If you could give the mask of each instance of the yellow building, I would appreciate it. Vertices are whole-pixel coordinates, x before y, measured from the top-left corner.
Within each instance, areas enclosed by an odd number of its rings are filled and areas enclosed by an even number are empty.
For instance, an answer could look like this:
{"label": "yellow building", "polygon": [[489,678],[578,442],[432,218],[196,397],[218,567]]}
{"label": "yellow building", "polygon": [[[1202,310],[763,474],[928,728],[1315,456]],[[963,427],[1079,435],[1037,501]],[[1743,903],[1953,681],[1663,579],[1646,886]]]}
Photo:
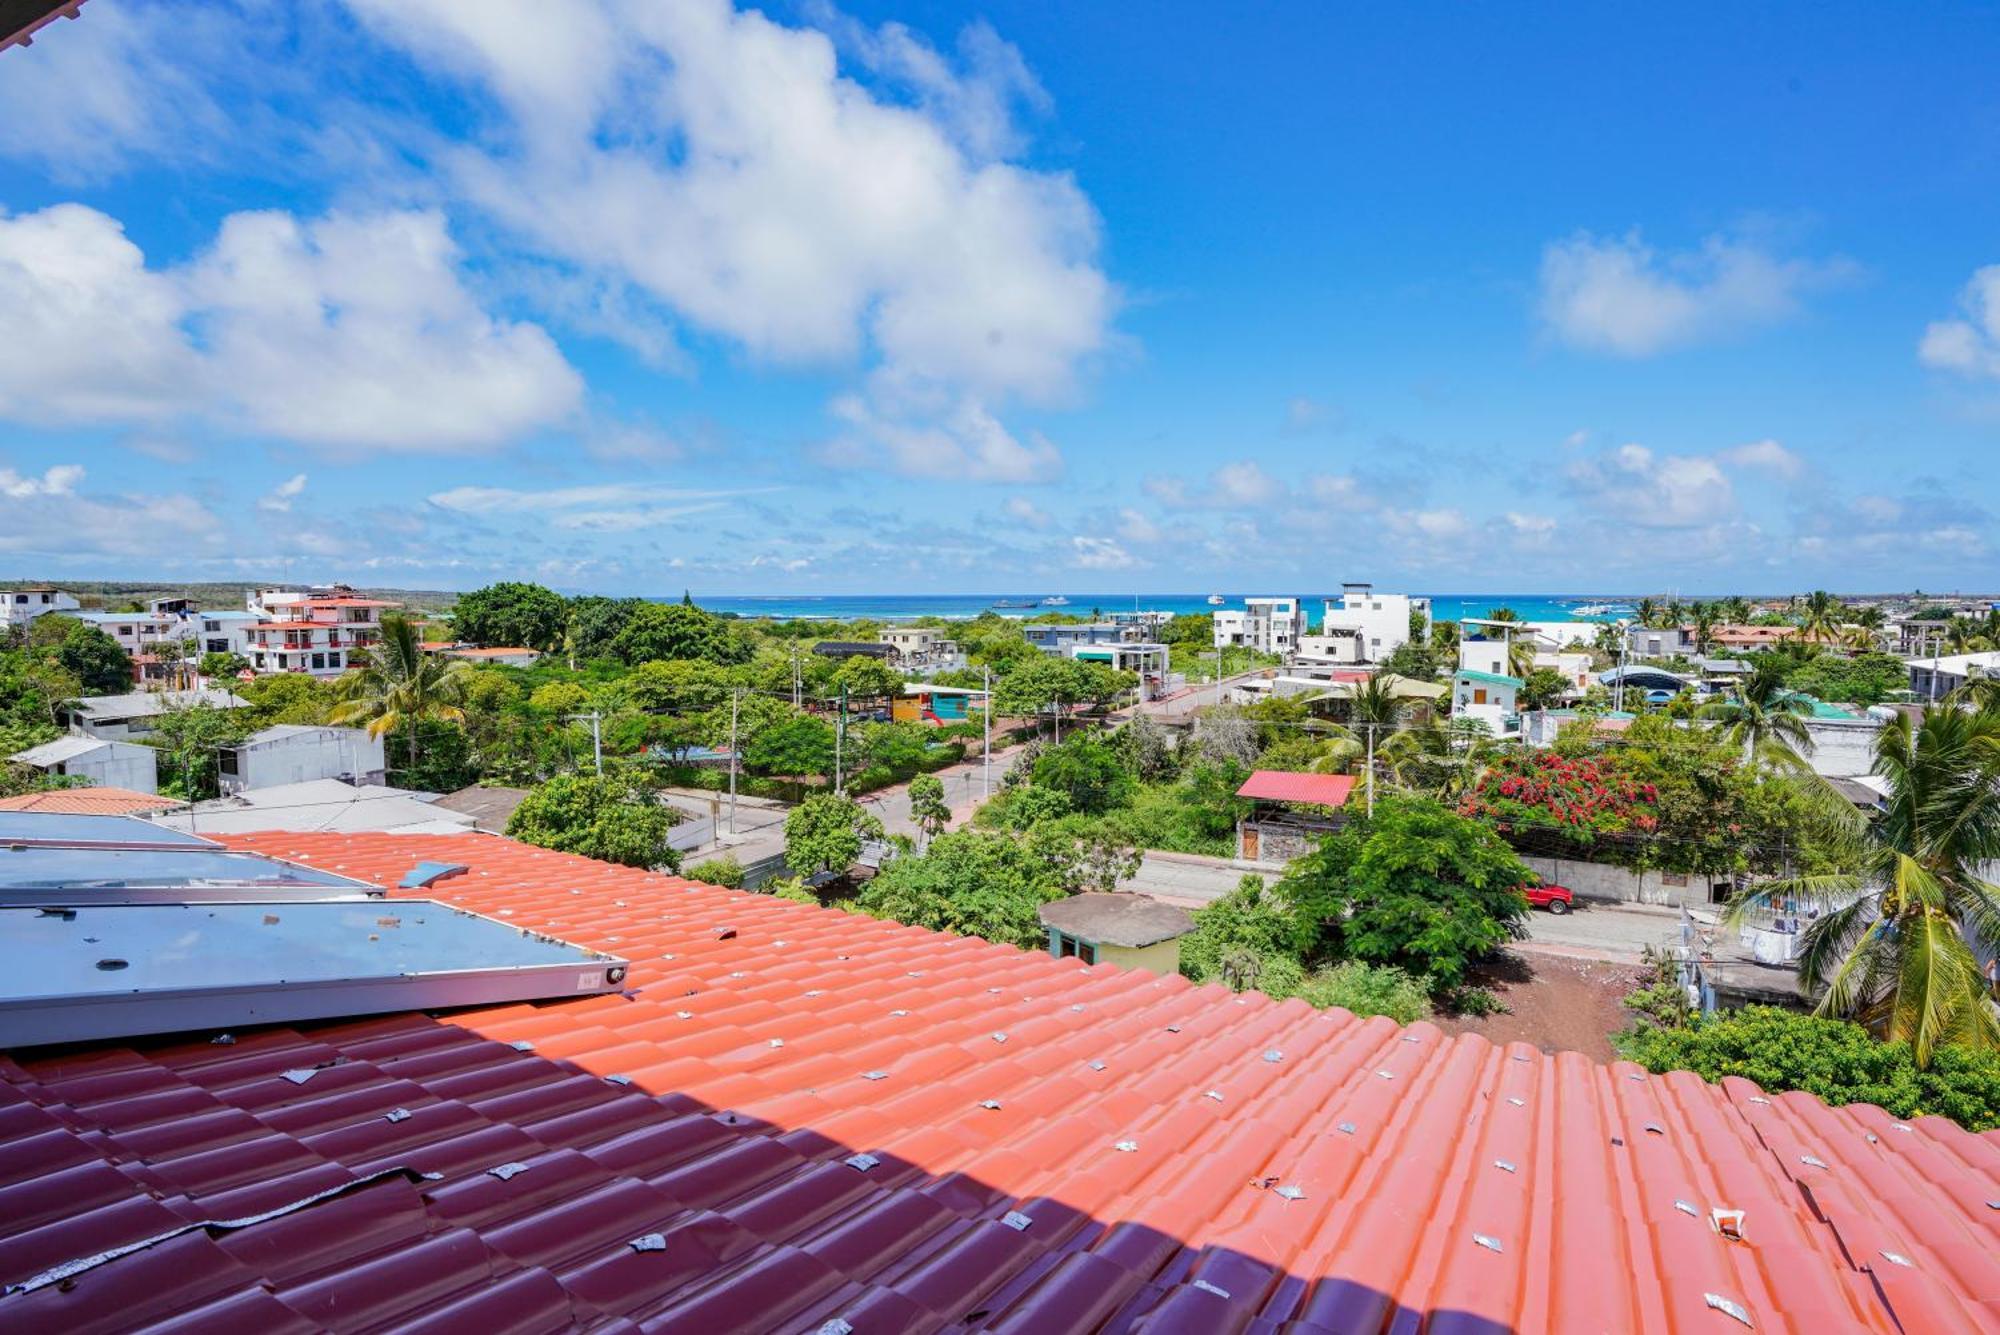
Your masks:
{"label": "yellow building", "polygon": [[1041,922],[1047,930],[1051,955],[1059,958],[1076,956],[1088,963],[1109,963],[1166,974],[1178,973],[1179,939],[1192,929],[1192,919],[1186,911],[1143,895],[1128,893],[1091,893],[1072,896],[1043,906],[1039,911]]}

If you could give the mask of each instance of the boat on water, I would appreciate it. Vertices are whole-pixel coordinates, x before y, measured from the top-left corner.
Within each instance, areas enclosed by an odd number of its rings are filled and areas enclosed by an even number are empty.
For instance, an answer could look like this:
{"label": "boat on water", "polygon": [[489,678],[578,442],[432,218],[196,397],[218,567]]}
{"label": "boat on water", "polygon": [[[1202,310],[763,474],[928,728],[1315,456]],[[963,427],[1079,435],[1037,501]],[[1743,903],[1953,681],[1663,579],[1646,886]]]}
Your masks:
{"label": "boat on water", "polygon": [[1033,609],[1042,605],[1036,600],[1017,600],[999,599],[990,604],[993,609]]}
{"label": "boat on water", "polygon": [[1041,600],[1041,606],[1068,606],[1070,601],[1067,597],[1060,595],[1047,596]]}
{"label": "boat on water", "polygon": [[1226,603],[1226,599],[1220,594],[1210,594],[1206,600],[1208,605],[1213,606],[1221,606]]}
{"label": "boat on water", "polygon": [[1633,609],[1626,604],[1591,603],[1571,608],[1571,615],[1578,617],[1598,617],[1632,613]]}

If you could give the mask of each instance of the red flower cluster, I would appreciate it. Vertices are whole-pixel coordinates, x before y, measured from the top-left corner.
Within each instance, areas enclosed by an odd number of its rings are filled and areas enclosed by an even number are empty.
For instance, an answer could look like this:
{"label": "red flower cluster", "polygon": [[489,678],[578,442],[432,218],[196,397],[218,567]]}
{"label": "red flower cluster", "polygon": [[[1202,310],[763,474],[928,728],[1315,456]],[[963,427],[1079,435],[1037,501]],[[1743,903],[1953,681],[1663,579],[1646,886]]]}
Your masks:
{"label": "red flower cluster", "polygon": [[1572,759],[1550,752],[1512,755],[1485,775],[1460,807],[1462,815],[1491,817],[1507,825],[1553,825],[1607,832],[1632,827],[1648,830],[1658,827],[1657,815],[1645,809],[1657,801],[1657,790],[1653,784],[1633,782],[1615,764],[1599,759]]}

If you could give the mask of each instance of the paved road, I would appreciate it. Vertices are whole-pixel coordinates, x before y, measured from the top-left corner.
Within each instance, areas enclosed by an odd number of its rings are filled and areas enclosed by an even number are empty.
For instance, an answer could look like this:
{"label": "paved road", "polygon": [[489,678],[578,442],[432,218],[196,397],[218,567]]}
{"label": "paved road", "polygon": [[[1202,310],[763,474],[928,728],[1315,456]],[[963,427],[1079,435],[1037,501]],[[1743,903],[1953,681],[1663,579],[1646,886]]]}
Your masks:
{"label": "paved road", "polygon": [[1645,946],[1658,946],[1670,939],[1679,939],[1680,911],[1669,907],[1579,900],[1575,909],[1568,915],[1553,915],[1544,910],[1532,911],[1529,922],[1530,937],[1517,948],[1623,963],[1637,963]]}
{"label": "paved road", "polygon": [[1275,882],[1281,874],[1279,869],[1254,866],[1225,859],[1149,851],[1143,855],[1139,872],[1120,888],[1186,904],[1207,903],[1237,888],[1245,874],[1253,872],[1266,878],[1267,883]]}

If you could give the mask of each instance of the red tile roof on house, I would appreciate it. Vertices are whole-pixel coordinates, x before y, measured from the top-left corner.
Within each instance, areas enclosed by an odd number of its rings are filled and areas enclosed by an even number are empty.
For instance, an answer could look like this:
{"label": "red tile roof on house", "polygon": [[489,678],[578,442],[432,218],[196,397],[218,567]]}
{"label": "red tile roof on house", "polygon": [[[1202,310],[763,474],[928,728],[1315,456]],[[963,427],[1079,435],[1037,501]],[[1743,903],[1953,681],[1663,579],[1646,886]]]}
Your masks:
{"label": "red tile roof on house", "polygon": [[[1229,992],[622,869],[485,836],[264,834],[228,842],[391,884],[419,859],[466,863],[471,871],[435,889],[467,907],[631,958],[628,994],[428,1016],[416,1014],[0,1057],[0,1283],[17,1285],[82,1260],[64,1279],[0,1297],[0,1327],[24,1330],[603,1329],[688,1332],[941,1331],[1347,1332],[1351,1330],[1740,1332],[1718,1303],[1739,1306],[1757,1332],[1992,1330],[2000,1282],[2000,1143],[1933,1117],[1898,1126],[1882,1111],[1611,1065]],[[1710,1225],[1719,1208],[1744,1211],[1739,1242]]]}
{"label": "red tile roof on house", "polygon": [[121,815],[170,809],[183,805],[178,800],[116,787],[102,786],[41,791],[0,799],[0,810],[49,812],[67,814],[112,814]]}
{"label": "red tile roof on house", "polygon": [[1353,776],[1259,770],[1252,773],[1237,791],[1238,796],[1267,800],[1306,803],[1338,808],[1346,802],[1355,784]]}

